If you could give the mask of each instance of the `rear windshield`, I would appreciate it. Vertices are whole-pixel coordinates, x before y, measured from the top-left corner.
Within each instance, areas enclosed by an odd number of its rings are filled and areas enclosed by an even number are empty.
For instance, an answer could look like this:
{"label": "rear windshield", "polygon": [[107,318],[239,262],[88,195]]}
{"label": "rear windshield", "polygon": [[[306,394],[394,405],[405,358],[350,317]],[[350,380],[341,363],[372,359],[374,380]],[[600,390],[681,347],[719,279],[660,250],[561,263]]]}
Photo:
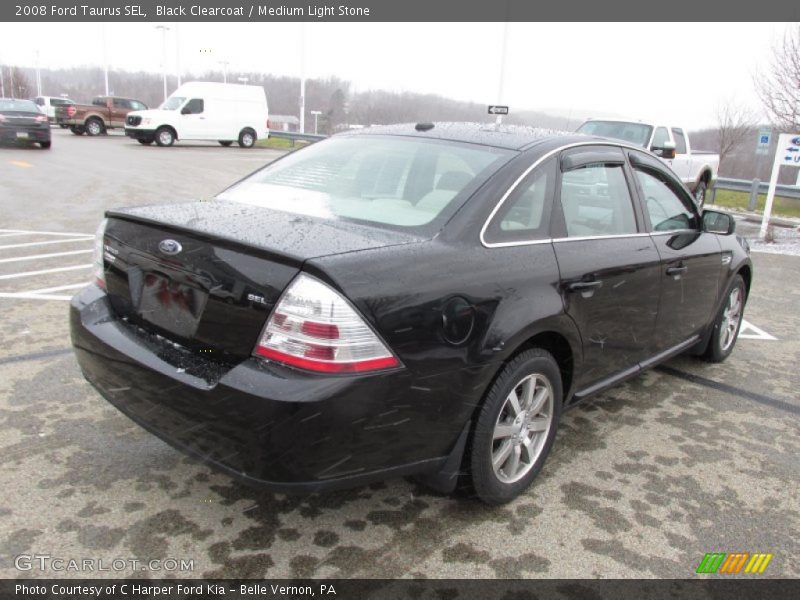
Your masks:
{"label": "rear windshield", "polygon": [[586,122],[578,128],[577,132],[586,134],[622,140],[635,145],[646,146],[650,138],[652,131],[652,126],[640,123],[616,121],[593,121]]}
{"label": "rear windshield", "polygon": [[217,198],[317,217],[360,221],[396,229],[424,231],[441,226],[485,180],[513,155],[512,151],[483,146],[399,137],[355,136],[329,139],[315,144],[271,164],[221,193]]}
{"label": "rear windshield", "polygon": [[40,112],[35,103],[29,100],[0,99],[0,111],[6,111],[29,112],[38,113]]}

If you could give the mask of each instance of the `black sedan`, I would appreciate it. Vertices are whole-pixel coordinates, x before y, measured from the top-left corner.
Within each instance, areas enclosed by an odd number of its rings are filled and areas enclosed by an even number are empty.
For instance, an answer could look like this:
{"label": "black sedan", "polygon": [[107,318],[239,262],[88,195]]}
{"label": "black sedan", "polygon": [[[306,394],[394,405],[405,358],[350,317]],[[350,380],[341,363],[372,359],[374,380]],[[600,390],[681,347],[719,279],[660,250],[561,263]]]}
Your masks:
{"label": "black sedan", "polygon": [[722,362],[734,348],[753,273],[748,246],[734,234],[734,220],[726,214],[699,210],[681,181],[656,157],[624,142],[528,129],[427,123],[376,128],[338,135],[281,158],[222,192],[214,201],[110,210],[97,235],[94,282],[71,301],[71,336],[82,372],[104,397],[126,415],[164,440],[244,481],[278,490],[314,491],[408,474],[443,492],[469,486],[487,503],[504,503],[525,490],[540,471],[551,448],[562,412],[576,403],[679,353],[689,352]]}
{"label": "black sedan", "polygon": [[43,148],[47,149],[51,147],[51,132],[47,116],[40,111],[34,102],[27,100],[0,98],[0,142],[11,143],[21,142],[25,143],[36,142]]}

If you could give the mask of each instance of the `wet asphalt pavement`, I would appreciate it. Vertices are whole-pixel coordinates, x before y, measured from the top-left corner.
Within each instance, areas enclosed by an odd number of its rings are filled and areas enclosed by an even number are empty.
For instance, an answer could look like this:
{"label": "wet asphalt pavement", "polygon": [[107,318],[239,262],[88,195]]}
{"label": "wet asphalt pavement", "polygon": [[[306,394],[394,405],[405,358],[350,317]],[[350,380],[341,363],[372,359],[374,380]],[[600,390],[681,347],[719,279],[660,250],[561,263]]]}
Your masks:
{"label": "wet asphalt pavement", "polygon": [[[403,478],[328,495],[292,496],[254,491],[177,452],[112,409],[82,378],[69,348],[66,297],[88,278],[91,242],[80,234],[92,234],[105,208],[207,197],[280,153],[205,145],[147,148],[118,135],[91,139],[55,129],[52,150],[0,147],[0,407],[0,576],[373,577],[692,577],[705,552],[773,552],[765,577],[800,577],[800,425],[800,257],[754,254],[754,285],[744,318],[754,325],[726,363],[715,366],[681,356],[564,414],[553,452],[533,488],[511,504],[491,509],[471,499],[440,497]],[[13,563],[17,555],[47,555],[62,559],[193,560],[193,570],[167,572],[127,568],[119,572],[19,571]],[[35,260],[23,257],[43,254],[59,255]]]}

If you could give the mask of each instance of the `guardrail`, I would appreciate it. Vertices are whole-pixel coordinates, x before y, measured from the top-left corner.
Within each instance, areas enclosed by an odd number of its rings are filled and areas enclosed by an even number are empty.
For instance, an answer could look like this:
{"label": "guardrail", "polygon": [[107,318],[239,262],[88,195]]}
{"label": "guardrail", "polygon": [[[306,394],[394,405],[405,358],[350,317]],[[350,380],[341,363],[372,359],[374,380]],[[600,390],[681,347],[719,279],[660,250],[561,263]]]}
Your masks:
{"label": "guardrail", "polygon": [[315,134],[295,132],[291,132],[269,129],[269,136],[281,139],[285,139],[293,141],[302,141],[315,142],[327,138],[328,136],[320,134]]}
{"label": "guardrail", "polygon": [[[751,193],[751,202],[752,206],[751,210],[755,208],[755,193],[767,193],[769,186],[768,182],[761,182],[757,179],[753,180],[748,180],[728,178],[718,178],[715,185],[710,194],[710,202],[713,203],[716,189],[744,192]],[[794,199],[800,199],[800,187],[791,185],[776,185],[776,196]]]}

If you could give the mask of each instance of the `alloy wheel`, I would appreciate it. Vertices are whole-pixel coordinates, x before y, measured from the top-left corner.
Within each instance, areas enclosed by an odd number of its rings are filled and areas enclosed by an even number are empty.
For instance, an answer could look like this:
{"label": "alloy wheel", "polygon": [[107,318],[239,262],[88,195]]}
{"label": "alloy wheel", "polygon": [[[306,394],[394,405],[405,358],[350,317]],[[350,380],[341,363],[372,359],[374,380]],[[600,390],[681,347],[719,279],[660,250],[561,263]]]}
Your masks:
{"label": "alloy wheel", "polygon": [[521,479],[530,471],[542,451],[553,421],[553,393],[552,386],[548,378],[540,374],[531,374],[522,379],[507,396],[494,427],[491,454],[492,464],[495,475],[502,483],[513,483]]}
{"label": "alloy wheel", "polygon": [[721,331],[720,340],[721,350],[724,352],[728,350],[734,342],[738,331],[742,316],[742,309],[743,305],[742,298],[742,291],[740,287],[735,287],[730,293],[726,307],[724,310],[722,322],[720,327]]}

